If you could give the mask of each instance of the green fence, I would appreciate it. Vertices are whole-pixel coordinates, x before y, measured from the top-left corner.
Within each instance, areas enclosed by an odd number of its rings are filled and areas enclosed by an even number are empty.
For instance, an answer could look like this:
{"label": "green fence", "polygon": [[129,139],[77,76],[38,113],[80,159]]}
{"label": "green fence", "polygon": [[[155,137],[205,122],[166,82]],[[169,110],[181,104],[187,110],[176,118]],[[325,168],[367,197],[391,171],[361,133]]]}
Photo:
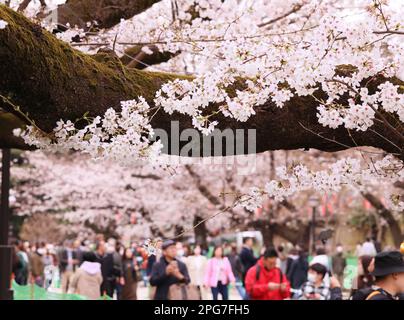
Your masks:
{"label": "green fence", "polygon": [[358,267],[358,258],[354,257],[349,257],[346,259],[347,263],[346,267],[344,271],[344,279],[343,284],[342,284],[345,289],[351,289],[352,287],[352,283],[356,276],[357,276]]}
{"label": "green fence", "polygon": [[[67,294],[52,292],[50,292],[34,284],[35,285],[19,286],[14,280],[12,286],[14,293],[14,300],[89,300],[85,297],[77,294]],[[97,300],[113,300],[108,296],[103,296]]]}

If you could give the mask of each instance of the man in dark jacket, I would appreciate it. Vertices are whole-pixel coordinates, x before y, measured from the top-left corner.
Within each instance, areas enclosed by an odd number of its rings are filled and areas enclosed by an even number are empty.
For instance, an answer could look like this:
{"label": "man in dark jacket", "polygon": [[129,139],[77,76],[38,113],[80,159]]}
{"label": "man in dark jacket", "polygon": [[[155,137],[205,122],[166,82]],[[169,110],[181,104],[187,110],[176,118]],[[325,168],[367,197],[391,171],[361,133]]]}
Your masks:
{"label": "man in dark jacket", "polygon": [[243,246],[240,253],[240,259],[243,266],[243,281],[245,277],[245,276],[250,268],[254,266],[257,262],[257,258],[255,257],[252,249],[253,245],[253,239],[249,237],[243,239]]}
{"label": "man in dark jacket", "polygon": [[339,282],[343,283],[344,270],[345,270],[347,263],[343,253],[343,249],[342,245],[338,244],[336,248],[336,253],[332,258],[332,269],[333,275],[337,277]]}
{"label": "man in dark jacket", "polygon": [[61,275],[61,284],[63,293],[67,293],[69,289],[71,279],[75,271],[77,266],[79,265],[79,261],[77,257],[77,253],[74,249],[71,241],[66,241],[64,247],[59,253],[59,268]]}
{"label": "man in dark jacket", "polygon": [[240,295],[243,300],[248,298],[247,297],[244,286],[243,285],[243,278],[244,274],[243,273],[244,269],[239,255],[237,253],[237,248],[236,244],[232,244],[231,246],[231,250],[227,257],[231,265],[233,273],[236,279],[236,288]]}
{"label": "man in dark jacket", "polygon": [[163,255],[158,262],[154,263],[151,273],[150,282],[151,286],[156,286],[156,291],[154,296],[154,300],[169,300],[169,289],[171,285],[180,283],[184,283],[188,284],[190,281],[190,279],[186,265],[182,262],[176,259],[177,253],[175,242],[171,240],[168,240],[162,244]]}
{"label": "man in dark jacket", "polygon": [[115,268],[113,253],[107,253],[105,241],[102,240],[98,242],[96,249],[96,262],[101,263],[101,271],[103,279],[100,289],[102,295],[106,294],[112,298],[113,296],[114,290],[116,283],[117,278],[122,277],[121,270]]}
{"label": "man in dark jacket", "polygon": [[371,274],[376,277],[375,285],[372,292],[367,295],[366,300],[399,300],[404,290],[404,259],[402,254],[398,251],[390,251],[377,254],[374,260],[374,269]]}
{"label": "man in dark jacket", "polygon": [[308,260],[308,256],[306,252],[302,249],[299,251],[299,255],[297,259],[293,260],[289,268],[288,267],[287,277],[291,283],[291,287],[296,290],[301,288],[301,287],[307,280],[307,275],[309,267]]}

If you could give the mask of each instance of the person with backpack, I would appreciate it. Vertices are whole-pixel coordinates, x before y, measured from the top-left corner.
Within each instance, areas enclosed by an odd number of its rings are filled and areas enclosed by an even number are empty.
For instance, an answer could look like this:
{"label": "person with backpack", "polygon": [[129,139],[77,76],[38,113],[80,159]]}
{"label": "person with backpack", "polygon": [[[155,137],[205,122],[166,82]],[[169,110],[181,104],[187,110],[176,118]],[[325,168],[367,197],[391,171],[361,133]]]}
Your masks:
{"label": "person with backpack", "polygon": [[400,300],[404,291],[404,259],[402,254],[398,251],[389,251],[385,252],[382,252],[376,255],[373,261],[371,274],[375,277],[375,285],[370,288],[359,290],[352,296],[352,300]]}
{"label": "person with backpack", "polygon": [[263,255],[254,266],[249,269],[246,275],[245,280],[246,290],[251,300],[282,300],[290,298],[290,284],[286,277],[278,267],[276,267],[278,256],[277,251],[273,248],[268,248]]}

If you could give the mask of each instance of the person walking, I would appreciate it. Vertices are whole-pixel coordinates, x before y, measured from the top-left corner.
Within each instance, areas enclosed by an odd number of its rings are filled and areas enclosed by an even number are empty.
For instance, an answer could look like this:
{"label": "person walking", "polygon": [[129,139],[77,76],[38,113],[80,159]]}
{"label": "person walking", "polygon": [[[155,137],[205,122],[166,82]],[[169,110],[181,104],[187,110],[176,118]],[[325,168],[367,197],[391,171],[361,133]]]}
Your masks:
{"label": "person walking", "polygon": [[96,255],[92,252],[84,252],[81,257],[83,262],[72,277],[71,282],[71,291],[76,294],[81,295],[88,298],[88,299],[95,300],[99,299],[101,295],[100,288],[102,281],[101,267],[100,263],[96,262]]}
{"label": "person walking", "polygon": [[[149,256],[147,252],[144,248],[139,246],[140,247],[136,247],[135,252],[137,263],[139,266],[142,282],[143,280],[143,285],[148,288],[148,279],[150,275],[152,269],[148,270],[148,262]],[[155,259],[155,257],[154,253],[149,257],[154,257]]]}
{"label": "person walking", "polygon": [[253,245],[253,238],[249,237],[243,239],[243,246],[240,253],[240,259],[243,266],[243,282],[249,269],[255,265],[257,261],[257,259],[254,255],[254,253],[252,249]]}
{"label": "person walking", "polygon": [[83,259],[83,255],[84,253],[83,248],[79,239],[77,239],[73,242],[72,246],[75,258],[77,261],[77,266],[81,265],[84,260]]}
{"label": "person walking", "polygon": [[288,256],[286,255],[284,246],[280,245],[277,248],[278,256],[278,260],[279,264],[278,266],[285,275],[287,271],[287,260]]}
{"label": "person walking", "polygon": [[212,292],[213,300],[218,300],[219,292],[223,300],[228,300],[228,284],[231,283],[235,284],[235,278],[228,258],[223,256],[223,248],[220,246],[216,246],[214,249],[212,258],[208,260],[204,281],[205,286],[210,287]]}
{"label": "person walking", "polygon": [[65,241],[65,247],[61,250],[60,255],[59,262],[59,266],[61,277],[61,284],[63,293],[67,293],[69,291],[70,281],[77,266],[79,261],[77,259],[76,254],[72,246],[72,241]]}
{"label": "person walking", "polygon": [[290,284],[286,277],[277,266],[278,252],[273,248],[267,248],[263,255],[253,267],[248,270],[245,280],[246,290],[251,300],[282,300],[290,297]]}
{"label": "person walking", "polygon": [[[152,270],[154,263],[155,263],[160,260],[162,255],[161,256],[160,250],[158,250],[153,254],[152,254],[147,257],[147,253],[145,258],[147,258],[146,274],[148,278],[150,278]],[[161,249],[163,243],[161,239],[157,239],[156,242],[156,247],[159,249]]]}
{"label": "person walking", "polygon": [[320,264],[324,265],[327,270],[331,270],[332,266],[331,265],[330,259],[328,255],[325,247],[319,247],[317,248],[316,249],[316,253],[313,258],[310,264],[320,263]]}
{"label": "person walking", "polygon": [[59,265],[58,258],[56,254],[53,250],[47,248],[48,252],[48,257],[44,260],[48,261],[45,263],[44,272],[44,288],[47,289],[56,287],[58,282],[60,278],[59,269]]}
{"label": "person walking", "polygon": [[[293,290],[295,292],[301,288],[301,287],[307,280],[307,276],[309,268],[308,255],[306,251],[301,247],[298,252],[297,258],[292,261],[287,273],[287,277],[290,282],[291,287]],[[296,298],[296,294],[294,292],[293,297]]]}
{"label": "person walking", "polygon": [[296,248],[292,248],[289,252],[287,256],[286,263],[286,269],[285,274],[287,274],[288,275],[291,268],[292,263],[297,259],[299,258],[299,250]]}
{"label": "person walking", "polygon": [[106,244],[104,240],[100,240],[96,246],[96,260],[101,266],[102,282],[100,288],[100,294],[103,295],[105,294],[112,298],[113,296],[117,275],[119,277],[122,275],[116,273],[119,271],[114,268],[114,260],[113,256],[111,252],[107,252]]}
{"label": "person walking", "polygon": [[132,248],[127,248],[124,250],[124,254],[122,258],[123,274],[124,280],[124,284],[122,288],[121,300],[137,300],[137,280],[139,272],[139,268],[137,264],[137,261],[133,254]]}
{"label": "person walking", "polygon": [[364,243],[362,245],[360,251],[360,255],[358,256],[362,256],[366,255],[371,256],[373,257],[376,256],[377,252],[376,248],[374,244],[369,237],[368,237]]}
{"label": "person walking", "polygon": [[170,239],[162,243],[162,256],[158,261],[154,263],[151,271],[150,282],[151,286],[157,287],[152,297],[155,300],[169,300],[169,295],[170,287],[176,284],[189,284],[190,279],[186,265],[182,262],[176,259],[177,255],[176,243]]}
{"label": "person walking", "polygon": [[243,266],[241,262],[240,258],[237,252],[237,247],[235,243],[234,242],[231,246],[230,252],[227,256],[231,265],[232,269],[234,275],[236,280],[236,284],[235,285],[238,292],[243,300],[246,300],[248,297],[245,290],[243,282]]}
{"label": "person walking", "polygon": [[18,264],[14,270],[15,278],[16,283],[20,285],[27,285],[28,278],[29,272],[29,259],[28,255],[25,251],[25,248],[22,242],[18,242],[15,246],[15,250],[17,258],[19,263]]}
{"label": "person walking", "polygon": [[42,253],[43,253],[38,243],[31,251],[29,255],[29,264],[30,268],[31,282],[34,283],[39,286],[42,287],[44,283],[44,266],[42,258]]}
{"label": "person walking", "polygon": [[344,257],[343,248],[341,244],[338,244],[336,248],[336,253],[332,258],[332,271],[333,275],[335,275],[340,283],[343,283],[344,270],[345,270],[347,264],[346,262],[346,258]]}
{"label": "person walking", "polygon": [[191,281],[190,284],[195,286],[199,292],[202,298],[206,297],[204,286],[204,276],[206,272],[207,262],[208,261],[206,257],[202,255],[202,250],[200,245],[196,245],[193,251],[193,254],[185,258],[183,262],[186,264]]}
{"label": "person walking", "polygon": [[114,279],[111,283],[113,288],[113,292],[116,292],[117,299],[120,300],[121,298],[122,288],[124,284],[123,269],[122,260],[123,252],[120,252],[121,248],[121,244],[113,238],[109,238],[106,246],[107,250],[107,253],[112,255],[113,259],[113,274],[115,275]]}

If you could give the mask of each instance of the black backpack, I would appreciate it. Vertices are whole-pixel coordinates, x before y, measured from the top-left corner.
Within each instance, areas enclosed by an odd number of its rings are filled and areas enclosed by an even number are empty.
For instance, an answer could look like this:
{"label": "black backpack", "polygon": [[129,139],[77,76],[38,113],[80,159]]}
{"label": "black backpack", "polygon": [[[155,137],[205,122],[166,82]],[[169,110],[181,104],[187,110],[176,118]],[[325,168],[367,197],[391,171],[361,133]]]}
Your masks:
{"label": "black backpack", "polygon": [[352,295],[351,300],[368,300],[372,297],[378,295],[383,295],[383,293],[381,291],[377,290],[374,289],[370,287],[371,288],[366,288],[358,290]]}
{"label": "black backpack", "polygon": [[[256,283],[259,279],[261,268],[259,264],[257,262],[256,267],[256,272],[255,281]],[[284,275],[282,271],[279,268],[280,274],[281,283],[282,283],[284,279]],[[250,293],[246,292],[246,299],[244,300],[250,300],[249,294]]]}

